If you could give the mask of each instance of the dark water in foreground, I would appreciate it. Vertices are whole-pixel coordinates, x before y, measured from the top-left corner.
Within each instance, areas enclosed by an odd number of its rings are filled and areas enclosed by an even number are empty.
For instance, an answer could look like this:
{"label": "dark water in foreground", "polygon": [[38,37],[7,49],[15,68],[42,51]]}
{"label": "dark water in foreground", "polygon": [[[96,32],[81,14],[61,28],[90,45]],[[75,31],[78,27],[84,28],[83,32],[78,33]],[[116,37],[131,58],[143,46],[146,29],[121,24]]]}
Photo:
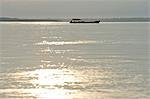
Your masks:
{"label": "dark water in foreground", "polygon": [[150,53],[149,46],[150,46],[149,39],[149,27],[150,23],[111,23],[89,24],[80,24],[58,23],[60,22],[52,23],[45,22],[27,23],[2,23],[1,21],[0,26],[0,99],[46,99],[149,99],[150,82],[149,65],[150,67],[149,58]]}

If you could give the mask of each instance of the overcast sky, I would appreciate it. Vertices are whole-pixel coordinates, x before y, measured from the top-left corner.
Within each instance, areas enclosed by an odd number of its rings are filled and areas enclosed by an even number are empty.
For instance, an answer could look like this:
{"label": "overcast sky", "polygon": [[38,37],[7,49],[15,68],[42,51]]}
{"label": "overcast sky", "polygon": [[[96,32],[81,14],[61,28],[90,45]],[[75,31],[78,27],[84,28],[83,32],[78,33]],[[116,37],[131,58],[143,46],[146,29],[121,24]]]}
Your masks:
{"label": "overcast sky", "polygon": [[80,17],[91,18],[110,17],[148,17],[150,14],[149,5],[150,7],[150,0],[0,0],[0,16],[14,17],[33,18],[67,18]]}

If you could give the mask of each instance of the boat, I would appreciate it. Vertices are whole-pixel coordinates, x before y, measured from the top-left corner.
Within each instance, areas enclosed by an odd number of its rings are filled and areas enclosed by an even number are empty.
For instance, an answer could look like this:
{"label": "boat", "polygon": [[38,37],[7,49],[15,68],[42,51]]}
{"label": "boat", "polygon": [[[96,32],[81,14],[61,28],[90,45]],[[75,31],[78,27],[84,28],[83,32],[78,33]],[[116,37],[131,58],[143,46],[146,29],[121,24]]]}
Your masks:
{"label": "boat", "polygon": [[99,20],[87,20],[77,19],[73,19],[69,22],[72,23],[99,23],[101,21]]}

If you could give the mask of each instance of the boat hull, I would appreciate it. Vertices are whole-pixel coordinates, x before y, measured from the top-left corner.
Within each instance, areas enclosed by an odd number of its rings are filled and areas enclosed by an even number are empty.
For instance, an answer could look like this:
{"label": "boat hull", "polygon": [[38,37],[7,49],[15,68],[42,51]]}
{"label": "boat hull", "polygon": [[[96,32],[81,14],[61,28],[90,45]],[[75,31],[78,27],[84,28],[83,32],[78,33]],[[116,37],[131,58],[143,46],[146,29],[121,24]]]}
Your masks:
{"label": "boat hull", "polygon": [[77,22],[70,21],[70,23],[99,23],[101,21],[77,21],[79,22],[75,21]]}

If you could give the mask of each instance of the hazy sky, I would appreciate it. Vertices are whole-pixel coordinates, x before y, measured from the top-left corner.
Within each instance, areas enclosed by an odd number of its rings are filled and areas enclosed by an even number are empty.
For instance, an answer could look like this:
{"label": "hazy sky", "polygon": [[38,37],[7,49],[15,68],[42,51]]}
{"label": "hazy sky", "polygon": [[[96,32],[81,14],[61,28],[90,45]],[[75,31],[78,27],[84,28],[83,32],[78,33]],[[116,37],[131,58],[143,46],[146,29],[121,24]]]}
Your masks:
{"label": "hazy sky", "polygon": [[150,7],[150,0],[0,0],[0,16],[16,17],[33,18],[64,18],[83,17],[90,18],[109,17],[148,17],[150,14],[149,5]]}

